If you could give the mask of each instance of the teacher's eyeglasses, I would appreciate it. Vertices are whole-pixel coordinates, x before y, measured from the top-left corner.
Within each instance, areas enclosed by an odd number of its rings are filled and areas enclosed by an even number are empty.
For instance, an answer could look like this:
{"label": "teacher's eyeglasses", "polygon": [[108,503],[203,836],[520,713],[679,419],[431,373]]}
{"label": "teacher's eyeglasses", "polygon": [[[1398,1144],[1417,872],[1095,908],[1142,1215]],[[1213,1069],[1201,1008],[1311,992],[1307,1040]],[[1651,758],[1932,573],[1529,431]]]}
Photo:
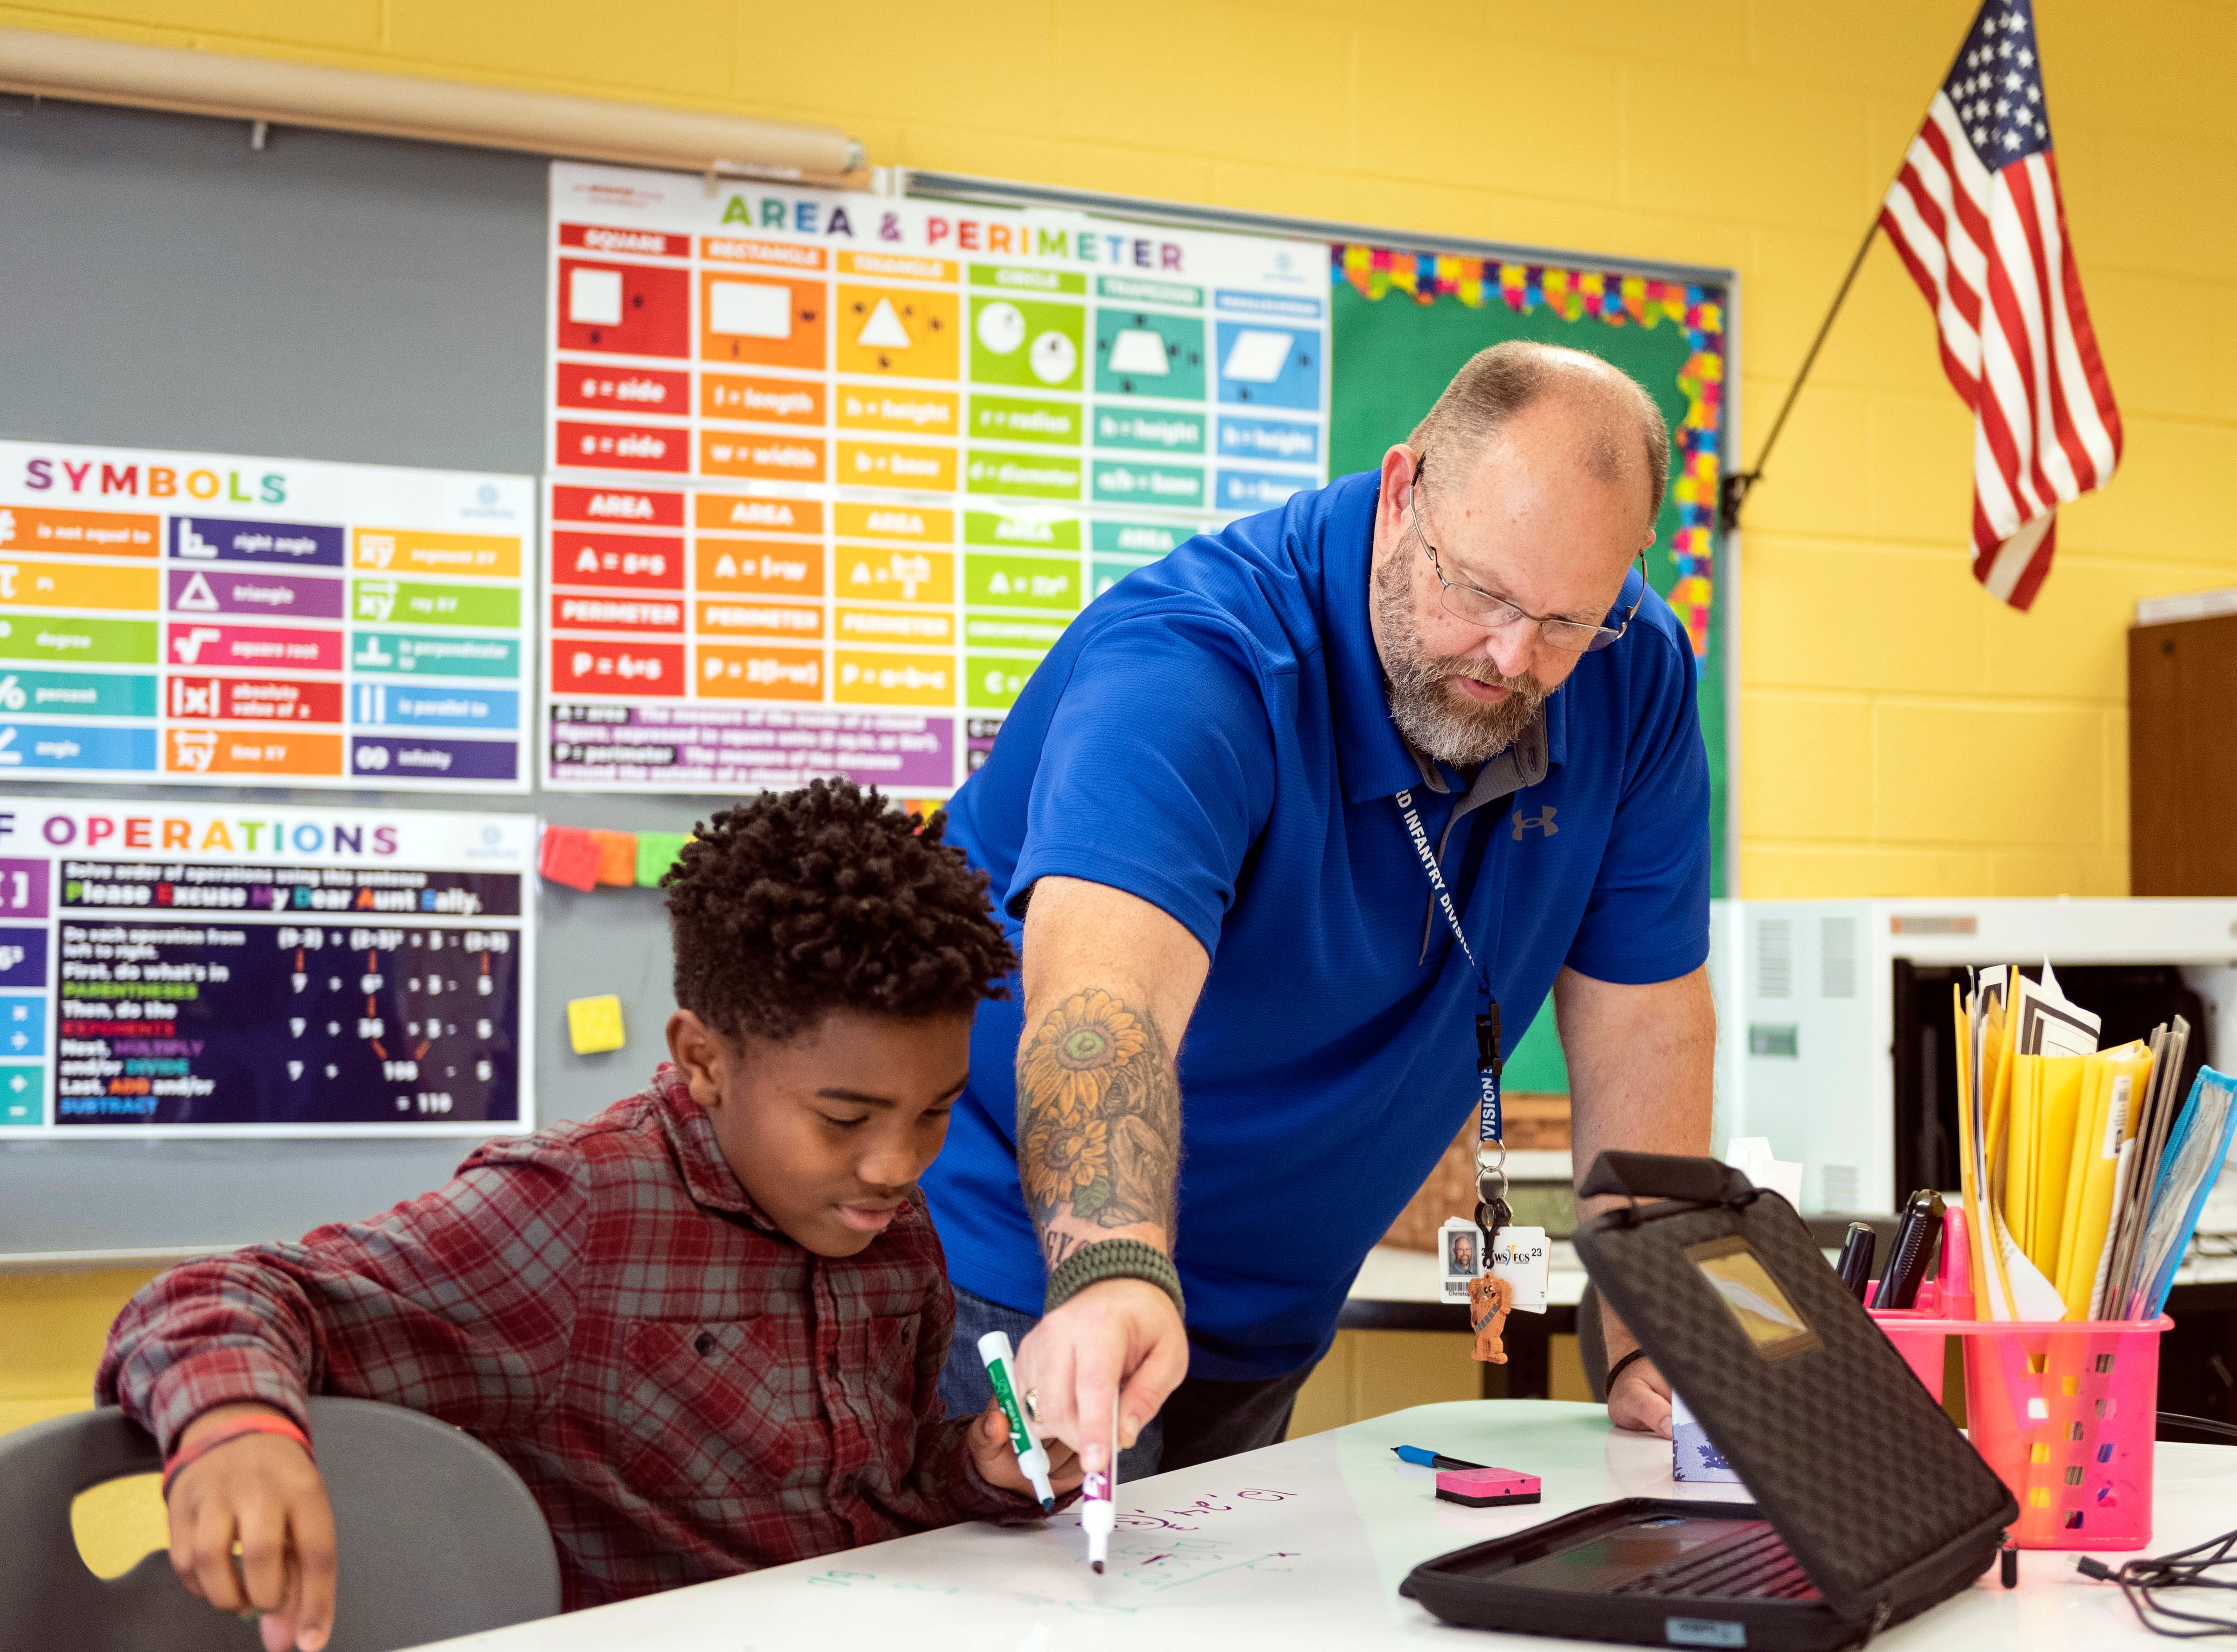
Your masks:
{"label": "teacher's eyeglasses", "polygon": [[1616,625],[1608,625],[1531,615],[1510,602],[1473,585],[1453,581],[1443,575],[1437,549],[1428,540],[1417,498],[1426,466],[1426,457],[1417,459],[1409,498],[1414,529],[1441,585],[1442,606],[1455,617],[1486,631],[1504,631],[1526,622],[1535,624],[1540,638],[1554,650],[1573,653],[1595,651],[1611,645],[1625,634],[1644,598],[1647,585],[1645,550],[1639,554],[1640,592]]}

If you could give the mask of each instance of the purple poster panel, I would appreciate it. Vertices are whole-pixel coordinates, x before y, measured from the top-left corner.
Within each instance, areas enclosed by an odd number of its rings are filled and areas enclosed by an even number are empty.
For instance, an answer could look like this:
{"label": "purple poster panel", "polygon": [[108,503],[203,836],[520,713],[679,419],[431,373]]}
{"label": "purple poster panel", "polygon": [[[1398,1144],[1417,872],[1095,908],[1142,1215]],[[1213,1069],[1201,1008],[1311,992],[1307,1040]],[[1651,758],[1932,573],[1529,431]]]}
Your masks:
{"label": "purple poster panel", "polygon": [[563,702],[551,704],[547,730],[546,783],[560,787],[585,783],[664,791],[725,791],[797,787],[819,776],[843,776],[890,792],[949,789],[955,783],[956,717],[900,713],[699,704],[620,705]]}

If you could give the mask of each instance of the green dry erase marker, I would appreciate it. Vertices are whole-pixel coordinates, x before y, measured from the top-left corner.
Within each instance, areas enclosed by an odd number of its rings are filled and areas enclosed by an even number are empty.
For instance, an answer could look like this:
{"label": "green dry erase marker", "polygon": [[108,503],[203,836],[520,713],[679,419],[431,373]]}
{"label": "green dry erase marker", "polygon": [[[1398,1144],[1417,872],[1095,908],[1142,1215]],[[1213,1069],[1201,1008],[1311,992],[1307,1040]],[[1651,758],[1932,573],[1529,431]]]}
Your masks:
{"label": "green dry erase marker", "polygon": [[1045,1448],[1038,1442],[1023,1414],[1012,1378],[1013,1348],[1006,1332],[993,1331],[980,1338],[977,1346],[990,1378],[994,1394],[1009,1424],[1012,1442],[1022,1471],[1031,1483],[1045,1510],[1053,1510],[1055,1498],[1049,1478],[1050,1458]]}

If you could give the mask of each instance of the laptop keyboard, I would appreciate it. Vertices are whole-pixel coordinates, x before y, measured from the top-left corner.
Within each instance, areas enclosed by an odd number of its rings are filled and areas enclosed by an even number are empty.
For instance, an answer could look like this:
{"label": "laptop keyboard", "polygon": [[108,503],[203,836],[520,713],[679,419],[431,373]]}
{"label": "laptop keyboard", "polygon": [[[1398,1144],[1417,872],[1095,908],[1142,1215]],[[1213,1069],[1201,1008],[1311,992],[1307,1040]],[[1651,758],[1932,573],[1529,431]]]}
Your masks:
{"label": "laptop keyboard", "polygon": [[1701,1553],[1671,1563],[1619,1584],[1611,1593],[1677,1597],[1768,1598],[1805,1600],[1819,1598],[1819,1592],[1786,1548],[1776,1530],[1765,1525],[1762,1530],[1726,1543],[1713,1544]]}

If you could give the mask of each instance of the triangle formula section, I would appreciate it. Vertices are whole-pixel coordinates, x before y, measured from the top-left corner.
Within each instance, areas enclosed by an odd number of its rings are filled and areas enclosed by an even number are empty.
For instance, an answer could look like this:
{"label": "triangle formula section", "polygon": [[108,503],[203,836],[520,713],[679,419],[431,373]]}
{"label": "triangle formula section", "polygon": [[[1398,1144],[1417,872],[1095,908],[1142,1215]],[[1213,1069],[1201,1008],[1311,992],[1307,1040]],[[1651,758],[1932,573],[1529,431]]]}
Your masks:
{"label": "triangle formula section", "polygon": [[862,346],[905,349],[912,345],[912,340],[888,298],[881,297],[858,337],[857,343]]}

